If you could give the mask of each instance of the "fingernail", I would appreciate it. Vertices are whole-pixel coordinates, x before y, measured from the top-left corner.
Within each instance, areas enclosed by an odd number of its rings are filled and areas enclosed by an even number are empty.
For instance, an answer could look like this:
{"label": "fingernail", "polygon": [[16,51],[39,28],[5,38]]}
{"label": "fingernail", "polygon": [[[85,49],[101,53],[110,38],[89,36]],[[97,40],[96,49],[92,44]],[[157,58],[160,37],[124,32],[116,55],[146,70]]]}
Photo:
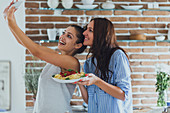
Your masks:
{"label": "fingernail", "polygon": [[73,82],[76,84],[78,82]]}

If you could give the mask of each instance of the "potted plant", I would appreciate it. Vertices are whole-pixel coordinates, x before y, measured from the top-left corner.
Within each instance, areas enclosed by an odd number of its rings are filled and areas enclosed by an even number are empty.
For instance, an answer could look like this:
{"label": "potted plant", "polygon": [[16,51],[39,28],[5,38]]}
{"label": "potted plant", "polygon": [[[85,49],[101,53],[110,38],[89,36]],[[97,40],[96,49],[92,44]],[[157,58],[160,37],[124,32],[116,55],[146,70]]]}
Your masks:
{"label": "potted plant", "polygon": [[[41,71],[42,70],[39,70],[31,69],[31,65],[29,64],[25,74],[25,83],[27,90],[28,91],[32,93],[33,93],[33,99],[35,102],[38,87],[38,81]],[[33,63],[33,67],[35,67],[35,63]]]}
{"label": "potted plant", "polygon": [[160,64],[159,66],[158,64],[156,69],[157,69],[156,81],[157,79],[156,86],[156,92],[158,92],[158,95],[157,106],[166,106],[167,96],[166,91],[170,85],[170,75],[169,77],[170,68],[169,66],[164,64]]}

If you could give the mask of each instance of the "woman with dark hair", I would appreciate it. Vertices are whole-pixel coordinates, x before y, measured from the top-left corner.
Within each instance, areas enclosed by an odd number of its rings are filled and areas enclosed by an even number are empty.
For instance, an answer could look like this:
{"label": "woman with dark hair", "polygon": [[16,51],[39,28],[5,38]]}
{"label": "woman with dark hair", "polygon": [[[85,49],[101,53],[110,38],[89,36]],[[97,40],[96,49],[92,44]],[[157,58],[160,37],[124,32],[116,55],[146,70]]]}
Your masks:
{"label": "woman with dark hair", "polygon": [[76,25],[72,25],[68,27],[67,28],[63,34],[59,37],[58,49],[60,50],[61,54],[49,48],[45,47],[39,45],[34,42],[28,37],[25,34],[18,26],[15,19],[14,12],[16,11],[15,7],[9,8],[13,4],[13,0],[12,2],[4,11],[5,19],[7,19],[9,28],[15,37],[18,42],[19,43],[24,47],[28,49],[32,55],[41,59],[47,62],[47,64],[44,68],[39,78],[38,89],[37,95],[36,99],[33,113],[63,113],[67,112],[71,113],[72,111],[70,104],[70,101],[75,88],[75,84],[67,84],[55,82],[52,78],[52,75],[59,74],[60,72],[64,72],[68,69],[71,69],[75,71],[80,71],[80,64],[77,58],[74,57],[75,54],[83,52],[86,47],[86,46],[83,45],[84,40],[84,36],[83,35],[84,29]]}
{"label": "woman with dark hair", "polygon": [[[88,73],[88,78],[84,81],[82,81],[78,82],[83,98],[86,103],[88,103],[88,113],[133,113],[132,108],[132,98],[131,83],[131,79],[130,77],[131,71],[128,59],[128,57],[124,50],[118,45],[114,29],[112,22],[107,19],[103,18],[95,18],[91,20],[91,21],[87,26],[87,30],[83,33],[85,37],[84,45],[90,46],[89,53],[91,53],[91,56],[85,61],[84,68],[85,73]],[[86,85],[86,87],[84,86],[82,85]]]}

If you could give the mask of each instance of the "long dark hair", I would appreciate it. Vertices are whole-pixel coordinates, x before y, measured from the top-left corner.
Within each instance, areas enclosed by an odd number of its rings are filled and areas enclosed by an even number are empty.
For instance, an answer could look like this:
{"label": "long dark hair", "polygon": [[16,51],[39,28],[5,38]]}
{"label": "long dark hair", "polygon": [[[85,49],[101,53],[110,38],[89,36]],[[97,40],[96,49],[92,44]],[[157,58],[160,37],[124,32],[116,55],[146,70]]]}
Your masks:
{"label": "long dark hair", "polygon": [[78,39],[77,39],[76,43],[79,44],[77,43],[82,43],[82,47],[78,49],[73,53],[74,55],[80,53],[81,53],[85,50],[87,46],[83,45],[84,40],[85,38],[83,34],[84,30],[85,29],[77,25],[70,25],[70,26],[75,28],[76,32],[76,35]]}
{"label": "long dark hair", "polygon": [[[95,66],[96,68],[95,73],[102,79],[108,82],[108,80],[110,80],[112,76],[111,75],[109,79],[109,72],[114,73],[110,70],[109,69],[109,65],[112,54],[118,49],[122,50],[125,54],[128,57],[125,51],[118,45],[117,40],[115,33],[114,27],[112,23],[112,22],[105,18],[95,18],[90,21],[94,21],[93,37],[93,44],[89,50],[89,52],[87,56],[88,58],[89,53],[92,53],[92,62]],[[97,65],[95,64],[94,59],[95,57],[97,61]]]}

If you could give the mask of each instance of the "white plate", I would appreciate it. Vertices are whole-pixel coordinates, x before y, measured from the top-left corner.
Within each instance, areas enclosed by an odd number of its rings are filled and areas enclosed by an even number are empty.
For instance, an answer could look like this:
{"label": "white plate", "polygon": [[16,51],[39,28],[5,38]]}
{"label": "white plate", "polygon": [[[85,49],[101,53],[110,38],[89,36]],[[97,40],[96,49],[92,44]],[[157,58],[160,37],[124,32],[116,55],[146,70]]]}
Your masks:
{"label": "white plate", "polygon": [[74,5],[80,9],[93,9],[99,5],[80,5],[76,4],[78,5]]}
{"label": "white plate", "polygon": [[158,8],[163,9],[170,10],[170,7],[167,6],[167,7],[162,6]]}
{"label": "white plate", "polygon": [[143,5],[133,5],[131,6],[121,5],[122,8],[127,9],[139,9],[143,7]]}
{"label": "white plate", "polygon": [[60,83],[73,83],[79,81],[81,78],[82,80],[82,81],[87,78],[89,77],[84,77],[77,79],[67,80],[63,80],[55,78],[52,77],[53,80]]}

